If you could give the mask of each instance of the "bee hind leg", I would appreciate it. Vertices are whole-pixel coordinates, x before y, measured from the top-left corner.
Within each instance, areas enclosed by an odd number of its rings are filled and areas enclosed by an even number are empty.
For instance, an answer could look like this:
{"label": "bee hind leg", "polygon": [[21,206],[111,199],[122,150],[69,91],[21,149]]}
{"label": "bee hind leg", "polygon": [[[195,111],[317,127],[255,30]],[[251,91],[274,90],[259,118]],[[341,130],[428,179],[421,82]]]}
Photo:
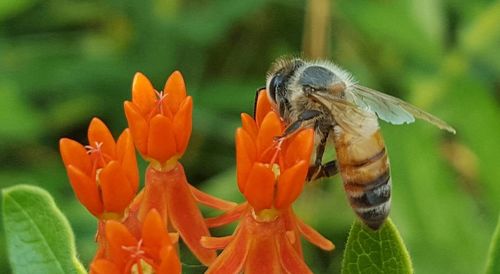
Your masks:
{"label": "bee hind leg", "polygon": [[309,167],[307,178],[308,181],[313,181],[318,179],[331,177],[335,175],[339,172],[336,161],[335,159],[324,164],[315,165],[317,164],[315,164]]}

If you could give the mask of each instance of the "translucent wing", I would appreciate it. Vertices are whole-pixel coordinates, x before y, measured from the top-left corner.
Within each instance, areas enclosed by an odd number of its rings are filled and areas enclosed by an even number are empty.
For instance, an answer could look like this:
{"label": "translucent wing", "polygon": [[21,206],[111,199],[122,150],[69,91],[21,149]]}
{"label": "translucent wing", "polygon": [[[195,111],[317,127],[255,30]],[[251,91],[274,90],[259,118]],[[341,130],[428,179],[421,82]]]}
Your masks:
{"label": "translucent wing", "polygon": [[373,112],[364,110],[350,102],[342,99],[336,98],[330,94],[326,93],[317,93],[312,95],[316,100],[330,110],[335,121],[343,130],[351,134],[362,136],[368,136],[374,133],[378,128],[377,116]]}
{"label": "translucent wing", "polygon": [[452,127],[442,120],[408,103],[397,98],[369,88],[355,84],[351,94],[346,95],[357,105],[361,107],[375,112],[380,119],[395,124],[411,123],[415,121],[415,117],[426,121],[440,128],[453,133],[457,132]]}

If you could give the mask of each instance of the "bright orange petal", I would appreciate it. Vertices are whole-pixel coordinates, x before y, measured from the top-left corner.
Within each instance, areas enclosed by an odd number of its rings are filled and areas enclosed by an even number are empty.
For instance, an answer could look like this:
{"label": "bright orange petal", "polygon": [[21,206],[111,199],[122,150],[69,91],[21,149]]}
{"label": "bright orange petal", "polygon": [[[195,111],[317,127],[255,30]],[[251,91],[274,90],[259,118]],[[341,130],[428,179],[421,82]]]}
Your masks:
{"label": "bright orange petal", "polygon": [[94,180],[90,178],[80,170],[74,166],[70,165],[67,168],[68,176],[73,189],[77,197],[82,204],[95,216],[99,216],[103,211],[103,206],[99,193],[97,185]]}
{"label": "bright orange petal", "polygon": [[77,142],[73,140],[66,138],[62,138],[59,143],[60,151],[65,166],[72,165],[80,170],[86,174],[90,174],[92,166],[90,158],[87,153],[87,151],[84,146]]}
{"label": "bright orange petal", "polygon": [[225,210],[230,210],[237,206],[237,204],[233,202],[227,201],[224,200],[211,195],[204,192],[189,184],[191,192],[196,201],[197,202],[202,204],[216,209]]}
{"label": "bright orange petal", "polygon": [[236,141],[236,154],[237,176],[237,181],[240,192],[244,192],[246,183],[251,169],[253,164],[256,159],[256,146],[250,135],[246,131],[239,127],[236,132],[235,143]]}
{"label": "bright orange petal", "polygon": [[157,210],[153,209],[149,211],[144,220],[142,230],[142,235],[143,243],[152,257],[155,258],[158,256],[162,244],[170,243],[170,239],[163,220]]}
{"label": "bright orange petal", "polygon": [[321,235],[321,234],[298,218],[295,218],[300,232],[308,241],[315,245],[324,250],[329,251],[333,250],[335,247],[333,243]]}
{"label": "bright orange petal", "polygon": [[125,173],[117,161],[111,161],[103,168],[99,174],[99,181],[105,212],[111,212],[122,213],[125,208],[129,205],[133,198],[135,193],[131,187],[129,182],[125,175]]}
{"label": "bright orange petal", "polygon": [[182,103],[180,107],[173,120],[173,128],[175,135],[177,151],[178,154],[181,155],[185,152],[189,141],[192,129],[192,112],[193,108],[192,97],[188,95]]}
{"label": "bright orange petal", "polygon": [[241,229],[237,228],[234,239],[224,250],[210,266],[204,274],[227,274],[240,273],[246,260],[248,252],[248,246],[250,242],[250,238],[246,229]]}
{"label": "bright orange petal", "polygon": [[205,221],[208,227],[216,227],[228,224],[236,220],[241,218],[243,212],[247,210],[248,208],[248,203],[245,202],[239,205],[238,205],[232,209],[225,212],[221,215],[214,217],[205,219]]}
{"label": "bright orange petal", "polygon": [[149,126],[147,121],[141,115],[139,111],[135,105],[127,100],[124,104],[124,108],[126,116],[127,121],[135,144],[140,153],[144,156],[146,156],[148,152],[147,150],[148,144],[148,138]]}
{"label": "bright orange petal", "polygon": [[91,263],[90,269],[90,273],[93,274],[120,274],[121,272],[117,266],[110,261],[103,259],[99,259]]}
{"label": "bright orange petal", "polygon": [[137,192],[139,181],[139,175],[136,156],[135,150],[132,138],[130,134],[130,130],[126,128],[120,136],[117,142],[117,152],[118,160],[121,164],[122,168],[126,173],[127,178],[133,192]]}
{"label": "bright orange petal", "polygon": [[166,246],[161,249],[160,255],[161,257],[161,263],[158,272],[158,274],[180,274],[182,270],[182,268],[178,257],[175,250],[172,246]]}
{"label": "bright orange petal", "polygon": [[294,165],[298,162],[303,160],[308,161],[311,159],[311,155],[313,150],[314,142],[314,129],[306,129],[299,132],[299,133],[292,137],[291,143],[287,145],[285,160],[285,169]]}
{"label": "bright orange petal", "polygon": [[312,272],[305,263],[303,259],[301,258],[293,247],[288,240],[286,234],[281,234],[277,236],[276,243],[278,247],[279,257],[281,264],[284,273],[297,274],[303,274],[312,273]]}
{"label": "bright orange petal", "polygon": [[151,83],[147,77],[141,73],[137,72],[134,77],[132,85],[132,101],[137,107],[142,115],[143,116],[149,115],[153,108],[155,108],[157,101],[157,97],[155,93],[154,89]]}
{"label": "bright orange petal", "polygon": [[256,105],[256,111],[255,116],[257,123],[257,125],[261,125],[264,118],[268,113],[272,111],[271,102],[270,104],[267,94],[268,93],[264,90],[259,93]]}
{"label": "bright orange petal", "polygon": [[253,118],[249,115],[245,113],[243,113],[241,114],[241,118],[242,128],[254,139],[256,139],[258,133],[258,129],[256,124]]}
{"label": "bright orange petal", "polygon": [[290,206],[298,197],[302,191],[303,187],[306,177],[308,169],[308,160],[307,162],[303,160],[292,167],[288,169],[281,173],[278,179],[277,190],[275,201],[275,207],[279,209]]}
{"label": "bright orange petal", "polygon": [[136,239],[128,230],[124,225],[116,221],[112,220],[108,220],[106,223],[105,232],[108,243],[108,247],[109,257],[113,262],[119,266],[123,266],[125,262],[127,262],[131,253],[125,249],[128,248],[136,247],[138,242]]}
{"label": "bright orange petal", "polygon": [[176,71],[171,74],[167,80],[164,89],[165,94],[166,92],[166,100],[172,113],[177,113],[180,105],[186,96],[186,89],[184,80],[181,73],[178,71]]}
{"label": "bright orange petal", "polygon": [[106,125],[98,118],[93,118],[89,126],[88,131],[88,135],[89,145],[95,148],[98,143],[102,143],[101,150],[105,156],[110,157],[105,160],[111,159],[116,157],[116,146],[115,141],[111,133]]}
{"label": "bright orange petal", "polygon": [[[269,112],[265,117],[260,126],[259,132],[257,138],[256,144],[257,148],[257,154],[261,156],[264,151],[270,147],[275,144],[275,137],[280,136],[282,131],[281,124],[278,116],[273,112]],[[265,160],[260,159],[263,161]]]}
{"label": "bright orange petal", "polygon": [[245,187],[244,195],[248,201],[256,211],[272,207],[274,192],[275,176],[272,170],[264,164],[260,163],[255,163],[252,168]]}
{"label": "bright orange petal", "polygon": [[208,249],[216,249],[214,250],[220,249],[224,249],[230,242],[234,240],[234,235],[229,235],[231,236],[219,237],[202,237],[200,241],[203,247],[207,248]]}
{"label": "bright orange petal", "polygon": [[164,163],[170,158],[176,154],[176,147],[175,134],[174,136],[172,121],[166,117],[159,114],[151,119],[149,132],[148,151],[148,157],[154,159],[160,163]]}
{"label": "bright orange petal", "polygon": [[200,242],[201,237],[206,236],[210,236],[210,234],[199,209],[197,206],[189,188],[185,175],[184,170],[180,164],[175,168],[169,172],[163,172],[165,188],[166,200],[169,215],[172,225],[179,233],[181,237],[192,252],[203,264],[208,265],[215,259],[216,255],[214,251],[203,248]]}

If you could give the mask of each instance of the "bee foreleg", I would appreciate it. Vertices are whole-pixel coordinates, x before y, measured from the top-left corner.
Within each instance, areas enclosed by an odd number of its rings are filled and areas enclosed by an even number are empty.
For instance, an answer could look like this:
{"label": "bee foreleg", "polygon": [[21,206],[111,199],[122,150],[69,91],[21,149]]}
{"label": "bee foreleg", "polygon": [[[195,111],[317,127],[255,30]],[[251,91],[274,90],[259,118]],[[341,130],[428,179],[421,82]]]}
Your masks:
{"label": "bee foreleg", "polygon": [[299,115],[297,120],[293,122],[287,127],[282,135],[278,137],[278,139],[282,139],[287,137],[295,133],[300,129],[303,127],[303,123],[307,121],[310,121],[317,118],[321,116],[322,112],[321,112],[317,110],[306,110]]}

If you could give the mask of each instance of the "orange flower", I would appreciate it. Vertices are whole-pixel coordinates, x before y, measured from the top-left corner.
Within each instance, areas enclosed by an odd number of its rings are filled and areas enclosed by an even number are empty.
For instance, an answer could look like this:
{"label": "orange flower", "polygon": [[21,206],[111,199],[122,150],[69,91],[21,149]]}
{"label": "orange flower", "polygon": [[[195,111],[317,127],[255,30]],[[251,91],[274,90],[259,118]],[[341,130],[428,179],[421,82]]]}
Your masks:
{"label": "orange flower", "polygon": [[84,146],[73,140],[65,138],[60,139],[60,152],[73,190],[80,201],[94,216],[104,219],[116,219],[122,216],[124,210],[129,204],[137,191],[139,178],[134,146],[128,130],[123,131],[116,143],[106,125],[97,118],[93,118],[89,126],[88,133],[89,146]]}
{"label": "orange flower", "polygon": [[256,113],[256,121],[246,114],[242,114],[242,127],[236,131],[237,179],[239,188],[248,201],[217,217],[207,219],[207,223],[210,227],[219,226],[240,219],[240,223],[232,236],[219,238],[211,237],[203,237],[201,242],[206,248],[225,249],[210,266],[206,273],[238,273],[242,271],[247,274],[258,273],[312,273],[303,260],[300,238],[302,236],[324,250],[331,250],[335,247],[331,242],[296,217],[292,210],[291,205],[301,193],[305,181],[313,147],[313,131],[309,129],[303,130],[284,140],[275,138],[282,135],[284,128],[277,114],[270,110],[270,105],[263,92],[259,96]]}
{"label": "orange flower", "polygon": [[91,264],[91,273],[99,274],[126,273],[150,273],[153,269],[155,273],[164,274],[170,274],[181,273],[181,265],[172,243],[171,237],[168,233],[165,225],[157,211],[153,209],[147,214],[142,227],[141,236],[139,240],[130,233],[126,226],[116,221],[112,220],[107,221],[105,227],[105,242],[104,251],[101,251]]}
{"label": "orange flower", "polygon": [[176,71],[168,78],[163,91],[156,91],[148,79],[142,73],[136,73],[132,86],[132,101],[125,101],[124,106],[125,112],[134,142],[137,148],[145,159],[150,160],[156,169],[163,170],[174,167],[178,159],[182,156],[186,149],[192,129],[192,98],[186,95],[186,90],[183,78],[180,72]]}
{"label": "orange flower", "polygon": [[236,130],[237,178],[239,189],[257,212],[266,209],[276,208],[280,209],[288,207],[301,193],[308,169],[314,142],[312,129],[303,130],[288,139],[277,142],[275,138],[283,133],[283,128],[277,113],[269,112],[263,119],[259,128],[254,120],[246,114],[242,114],[242,127]]}
{"label": "orange flower", "polygon": [[140,222],[145,214],[152,208],[156,209],[164,220],[169,219],[172,227],[179,232],[180,236],[192,252],[203,264],[208,265],[215,259],[216,253],[201,246],[199,238],[210,234],[196,202],[223,210],[233,208],[235,204],[221,200],[199,191],[187,182],[183,167],[178,160],[186,150],[192,127],[192,98],[186,95],[185,85],[181,73],[176,71],[168,79],[162,92],[155,91],[149,81],[144,75],[137,73],[134,78],[132,90],[132,102],[125,102],[125,111],[131,132],[136,146],[143,156],[152,162],[146,171],[145,186],[142,197],[136,202],[141,204],[136,207],[135,202],[127,222],[131,224]]}

